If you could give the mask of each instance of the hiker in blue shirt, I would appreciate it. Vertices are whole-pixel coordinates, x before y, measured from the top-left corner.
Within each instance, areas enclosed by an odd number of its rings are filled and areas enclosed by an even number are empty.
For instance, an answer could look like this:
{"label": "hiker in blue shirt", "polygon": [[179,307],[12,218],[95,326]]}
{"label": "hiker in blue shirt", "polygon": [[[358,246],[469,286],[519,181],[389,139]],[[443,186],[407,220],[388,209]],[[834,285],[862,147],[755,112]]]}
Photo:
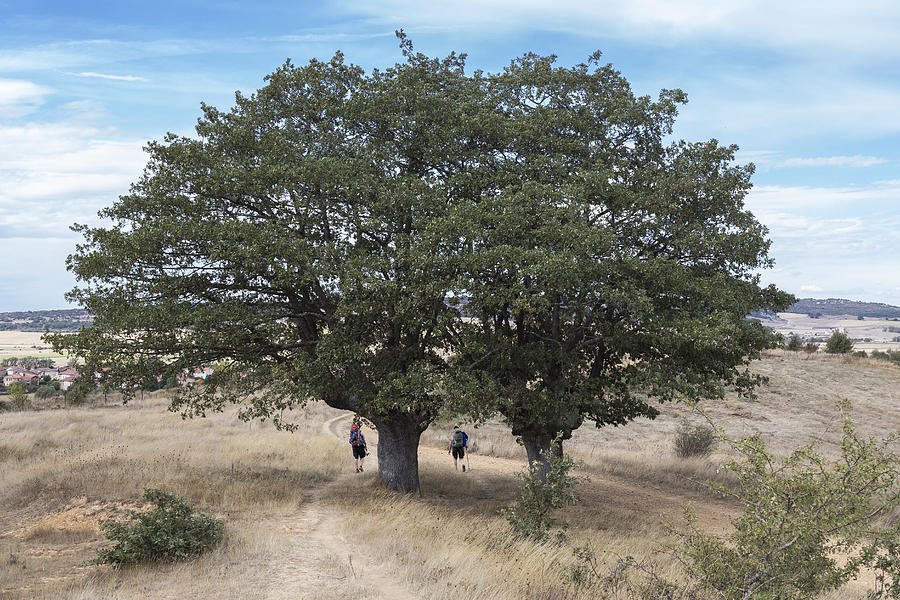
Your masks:
{"label": "hiker in blue shirt", "polygon": [[[463,461],[467,447],[468,435],[462,430],[457,423],[450,435],[448,450],[448,454],[452,454],[454,461],[454,467],[458,470],[457,461]],[[465,472],[466,468],[465,462],[462,462],[462,471]]]}

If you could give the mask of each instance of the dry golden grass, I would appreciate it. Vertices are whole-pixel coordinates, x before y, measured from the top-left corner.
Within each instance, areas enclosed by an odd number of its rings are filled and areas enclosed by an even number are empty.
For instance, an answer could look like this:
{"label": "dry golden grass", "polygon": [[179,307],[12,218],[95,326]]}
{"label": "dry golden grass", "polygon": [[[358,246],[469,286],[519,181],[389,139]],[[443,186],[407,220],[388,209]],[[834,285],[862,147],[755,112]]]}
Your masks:
{"label": "dry golden grass", "polygon": [[[512,600],[604,598],[607,591],[604,581],[596,580],[576,589],[566,576],[567,570],[576,563],[571,546],[589,543],[600,550],[601,569],[611,569],[618,558],[628,555],[655,556],[659,539],[665,535],[666,523],[660,519],[648,519],[627,502],[605,502],[608,498],[602,486],[586,485],[581,488],[582,504],[561,511],[560,517],[570,523],[571,545],[511,538],[508,524],[496,511],[513,500],[516,490],[516,479],[509,473],[491,472],[489,491],[482,488],[484,482],[460,473],[447,474],[442,464],[425,460],[422,471],[424,494],[398,498],[370,479],[363,494],[348,488],[330,488],[327,500],[337,506],[346,517],[344,523],[345,536],[367,541],[374,553],[393,558],[385,566],[394,577],[404,582],[417,598],[440,600],[446,598]],[[677,570],[671,559],[656,556],[661,576],[677,577]],[[493,466],[475,466],[475,470],[494,470]],[[633,501],[627,490],[618,490]]]}
{"label": "dry golden grass", "polygon": [[134,593],[118,590],[116,597],[147,597],[142,591],[152,582],[160,597],[186,597],[187,589],[202,589],[204,579],[216,578],[231,565],[278,555],[278,536],[258,534],[258,522],[270,521],[277,532],[282,514],[295,512],[314,488],[334,477],[341,463],[340,444],[312,429],[298,435],[275,431],[267,425],[241,423],[230,413],[214,415],[207,419],[187,421],[164,411],[166,400],[157,397],[123,406],[0,414],[0,544],[0,598],[62,597],[62,590],[72,591],[71,597],[107,597],[106,583],[121,587],[123,577],[99,568],[82,566],[104,542],[98,531],[99,520],[122,515],[124,508],[139,508],[144,487],[162,488],[184,497],[202,509],[226,518],[229,533],[227,543],[208,557],[190,565],[161,567],[169,583],[161,585],[159,566],[128,570]]}
{"label": "dry golden grass", "polygon": [[4,331],[0,331],[0,357],[11,356],[35,356],[58,359],[63,359],[62,355],[53,353],[51,346],[42,340],[43,332]]}
{"label": "dry golden grass", "polygon": [[[339,475],[352,469],[342,430],[348,422],[333,420],[341,413],[313,405],[294,418],[303,428],[298,434],[280,433],[265,425],[239,422],[231,411],[191,422],[165,412],[166,397],[159,393],[127,405],[0,414],[0,598],[60,598],[67,600],[218,597],[225,598],[454,598],[483,600],[605,598],[601,581],[576,590],[565,579],[564,568],[574,562],[570,547],[512,540],[497,509],[513,501],[518,483],[514,473],[524,466],[524,452],[499,421],[468,431],[480,451],[470,456],[471,472],[455,473],[445,451],[450,423],[442,423],[424,434],[420,454],[422,494],[404,496],[388,492],[376,483],[374,456],[363,475]],[[723,532],[740,507],[712,496],[690,480],[717,477],[716,469],[728,456],[722,447],[704,459],[679,460],[673,452],[673,435],[684,418],[696,423],[701,418],[682,405],[666,405],[657,421],[642,420],[621,428],[582,427],[566,445],[593,481],[580,487],[581,503],[562,512],[574,544],[590,541],[608,569],[624,555],[653,558],[669,577],[677,573],[669,558],[655,553],[666,539],[667,524],[677,524],[684,501],[696,504],[703,528]],[[733,435],[758,432],[780,453],[810,441],[818,441],[826,452],[833,451],[840,434],[836,402],[848,397],[860,430],[879,437],[899,429],[900,417],[892,410],[900,399],[900,369],[860,359],[774,352],[752,368],[771,379],[753,403],[733,397],[706,407],[711,417]],[[121,514],[124,508],[139,508],[143,487],[162,487],[227,520],[227,538],[220,547],[196,560],[177,565],[145,565],[120,571],[83,565],[103,543],[96,526],[99,520]],[[831,595],[828,599],[863,597],[861,583]]]}

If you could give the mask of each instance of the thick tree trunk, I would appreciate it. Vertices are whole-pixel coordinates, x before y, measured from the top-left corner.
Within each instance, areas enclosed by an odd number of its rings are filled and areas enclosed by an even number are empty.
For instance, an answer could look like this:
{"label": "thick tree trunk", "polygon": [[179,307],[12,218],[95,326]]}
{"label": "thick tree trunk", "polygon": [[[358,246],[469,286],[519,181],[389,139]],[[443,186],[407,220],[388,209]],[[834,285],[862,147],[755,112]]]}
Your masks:
{"label": "thick tree trunk", "polygon": [[379,476],[386,486],[395,490],[407,492],[416,492],[420,489],[418,470],[418,447],[421,434],[428,425],[422,426],[423,419],[419,413],[399,411],[376,417],[370,417],[360,411],[360,405],[356,395],[346,396],[326,390],[323,396],[326,404],[334,408],[356,412],[370,420],[378,432],[377,454],[379,469]]}
{"label": "thick tree trunk", "polygon": [[524,431],[521,435],[522,440],[526,450],[529,464],[538,466],[538,476],[541,481],[545,483],[550,467],[548,457],[554,456],[558,457],[562,457],[562,442],[558,445],[553,445],[554,436],[528,431]]}
{"label": "thick tree trunk", "polygon": [[377,429],[379,438],[377,452],[379,467],[379,476],[387,487],[399,491],[414,492],[419,490],[418,458],[418,446],[423,429],[413,412],[399,415],[392,415],[393,418],[372,421]]}

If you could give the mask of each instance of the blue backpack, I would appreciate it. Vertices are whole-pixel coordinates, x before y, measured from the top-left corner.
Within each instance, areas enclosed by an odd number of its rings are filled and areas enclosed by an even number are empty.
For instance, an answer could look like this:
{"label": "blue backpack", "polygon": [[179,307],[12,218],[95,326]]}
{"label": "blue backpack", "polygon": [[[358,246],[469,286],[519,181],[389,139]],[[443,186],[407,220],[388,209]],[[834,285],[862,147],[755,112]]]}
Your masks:
{"label": "blue backpack", "polygon": [[351,445],[357,446],[358,445],[365,446],[365,441],[364,437],[359,429],[351,429],[349,441]]}

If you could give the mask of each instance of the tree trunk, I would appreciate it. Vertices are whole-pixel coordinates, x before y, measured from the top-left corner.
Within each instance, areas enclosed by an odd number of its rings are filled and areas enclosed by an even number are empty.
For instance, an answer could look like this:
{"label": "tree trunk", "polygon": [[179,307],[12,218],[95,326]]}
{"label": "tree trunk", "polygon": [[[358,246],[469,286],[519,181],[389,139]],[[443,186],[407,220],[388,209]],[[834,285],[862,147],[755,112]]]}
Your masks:
{"label": "tree trunk", "polygon": [[382,420],[371,420],[377,429],[379,438],[377,452],[379,467],[379,476],[387,487],[399,491],[414,492],[419,490],[418,458],[418,447],[421,434],[423,430],[415,413],[405,413]]}
{"label": "tree trunk", "polygon": [[383,414],[379,417],[369,416],[362,411],[356,395],[345,396],[330,390],[323,390],[323,398],[326,404],[334,408],[352,411],[368,419],[375,427],[378,433],[377,453],[379,473],[379,477],[388,488],[406,492],[417,492],[420,487],[418,469],[418,447],[421,435],[428,423],[422,424],[424,420],[420,414],[413,411],[397,411]]}
{"label": "tree trunk", "polygon": [[561,457],[563,452],[562,447],[562,442],[558,445],[553,445],[553,436],[529,431],[524,431],[521,435],[522,440],[526,450],[529,464],[538,466],[538,476],[541,482],[546,483],[547,475],[550,469],[550,465],[548,457],[552,456]]}

